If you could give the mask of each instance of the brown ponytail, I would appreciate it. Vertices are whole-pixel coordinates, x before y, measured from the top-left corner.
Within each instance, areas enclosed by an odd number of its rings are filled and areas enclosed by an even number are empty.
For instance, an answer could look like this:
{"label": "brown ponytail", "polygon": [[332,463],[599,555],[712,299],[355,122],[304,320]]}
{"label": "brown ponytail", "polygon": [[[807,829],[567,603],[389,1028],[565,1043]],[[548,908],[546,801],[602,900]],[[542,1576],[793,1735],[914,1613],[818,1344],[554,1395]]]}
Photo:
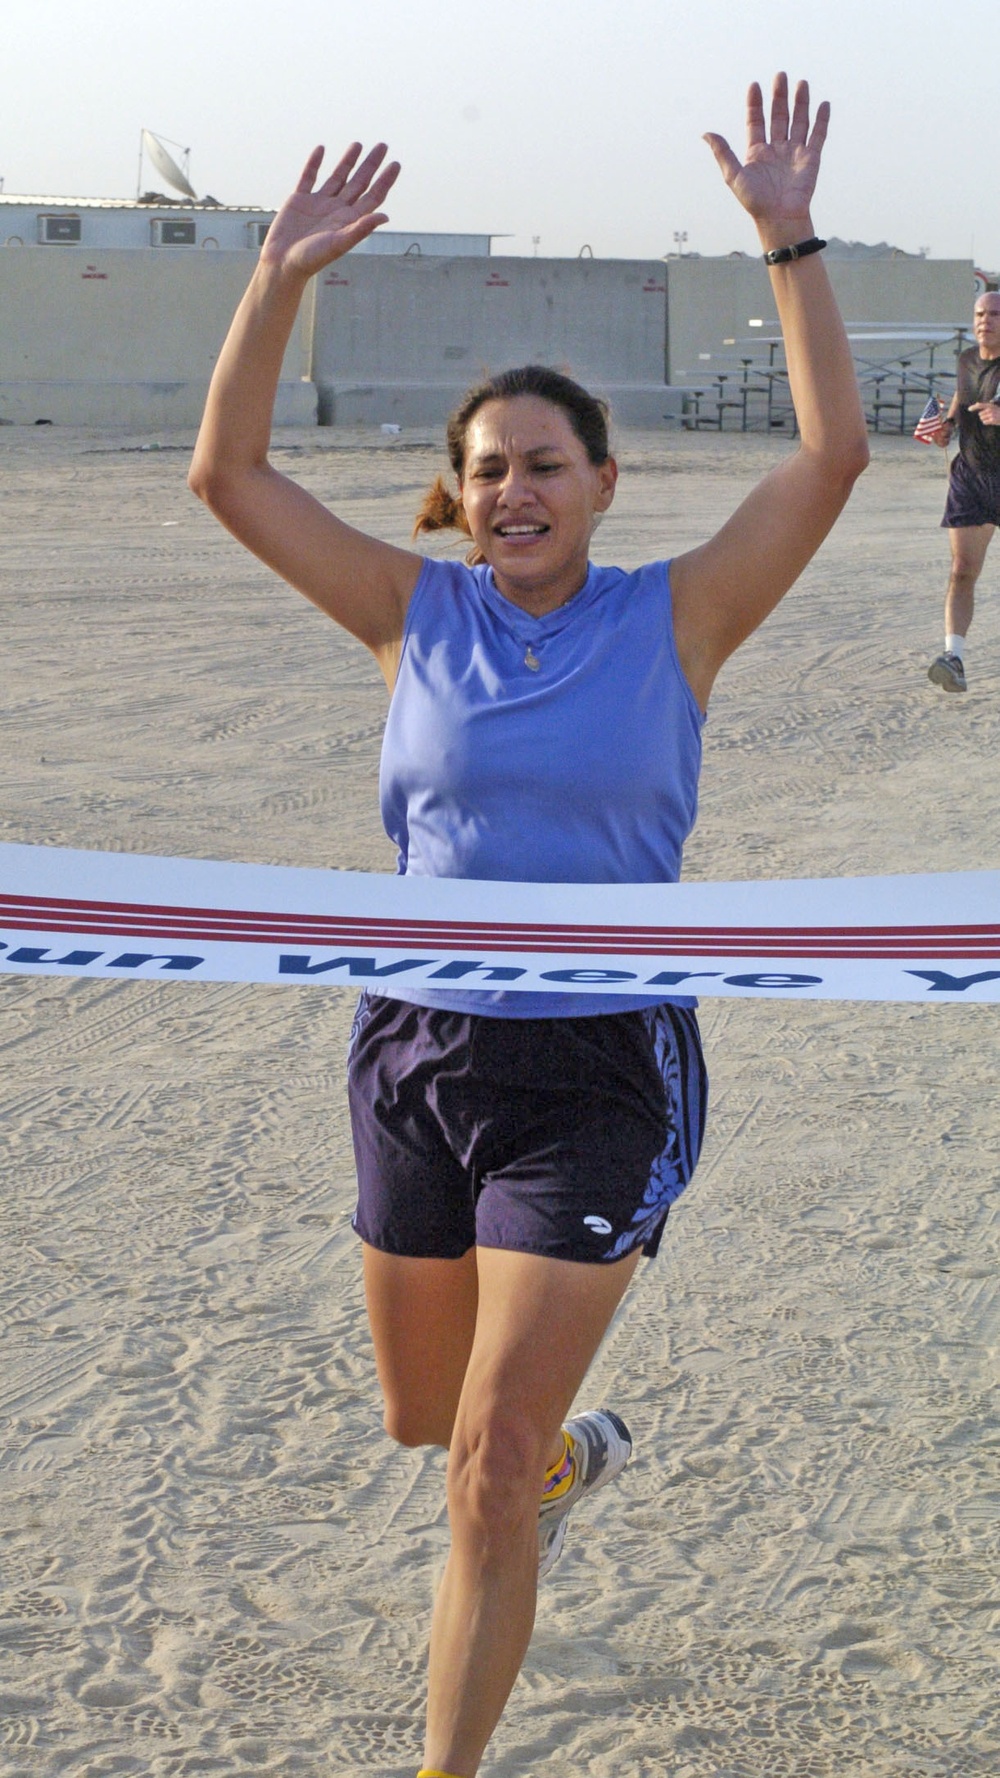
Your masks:
{"label": "brown ponytail", "polygon": [[[471,538],[471,532],[460,495],[453,494],[442,477],[438,475],[427,491],[415,518],[412,535],[415,540],[420,534],[446,530],[457,530]],[[467,555],[466,560],[471,567],[486,560],[476,545]]]}
{"label": "brown ponytail", "polygon": [[421,534],[443,530],[461,530],[467,537],[471,534],[460,496],[450,490],[442,476],[438,475],[427,491],[415,519],[412,534],[414,539]]}

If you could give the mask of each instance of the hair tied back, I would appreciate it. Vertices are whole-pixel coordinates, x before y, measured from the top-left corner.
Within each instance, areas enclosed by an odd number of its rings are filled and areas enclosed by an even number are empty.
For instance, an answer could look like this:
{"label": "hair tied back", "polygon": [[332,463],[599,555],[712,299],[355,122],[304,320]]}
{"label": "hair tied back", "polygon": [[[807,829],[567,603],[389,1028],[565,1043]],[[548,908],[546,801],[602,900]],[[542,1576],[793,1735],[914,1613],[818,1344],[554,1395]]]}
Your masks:
{"label": "hair tied back", "polygon": [[412,534],[414,538],[424,533],[446,530],[458,530],[468,537],[471,533],[461,498],[450,489],[442,476],[438,474],[428,489],[417,513]]}

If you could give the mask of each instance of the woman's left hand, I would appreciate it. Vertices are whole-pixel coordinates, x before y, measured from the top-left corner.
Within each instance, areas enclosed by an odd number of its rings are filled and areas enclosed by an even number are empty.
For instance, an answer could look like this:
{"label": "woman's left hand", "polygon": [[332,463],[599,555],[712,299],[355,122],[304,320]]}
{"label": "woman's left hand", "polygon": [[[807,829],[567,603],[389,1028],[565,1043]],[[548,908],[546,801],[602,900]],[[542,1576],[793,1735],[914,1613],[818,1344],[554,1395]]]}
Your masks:
{"label": "woman's left hand", "polygon": [[768,141],[760,84],[752,83],[747,94],[747,152],[742,165],[724,137],[711,132],[705,136],[729,188],[756,222],[766,247],[794,244],[812,229],[809,213],[829,121],[830,107],[826,100],[819,105],[811,132],[809,128],[809,89],[806,80],[798,83],[790,116],[787,75],[779,73],[774,78]]}

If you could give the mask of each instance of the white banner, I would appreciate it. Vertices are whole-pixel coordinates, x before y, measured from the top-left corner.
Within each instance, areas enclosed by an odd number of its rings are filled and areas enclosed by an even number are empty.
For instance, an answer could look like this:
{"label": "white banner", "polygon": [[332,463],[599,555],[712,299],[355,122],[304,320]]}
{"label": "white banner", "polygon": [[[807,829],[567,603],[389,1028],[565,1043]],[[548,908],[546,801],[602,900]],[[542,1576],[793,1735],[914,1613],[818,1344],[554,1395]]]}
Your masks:
{"label": "white banner", "polygon": [[396,985],[593,993],[861,1000],[1000,1002],[1000,871],[847,879],[653,885],[557,885],[412,878],[0,844],[0,973],[380,987],[390,994]]}

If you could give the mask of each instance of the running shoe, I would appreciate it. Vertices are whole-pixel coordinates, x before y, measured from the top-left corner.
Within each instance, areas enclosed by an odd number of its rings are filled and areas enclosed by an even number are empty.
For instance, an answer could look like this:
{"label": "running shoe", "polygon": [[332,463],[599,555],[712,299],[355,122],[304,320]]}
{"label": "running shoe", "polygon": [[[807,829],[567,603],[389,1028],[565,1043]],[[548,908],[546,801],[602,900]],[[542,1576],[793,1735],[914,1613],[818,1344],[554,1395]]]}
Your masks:
{"label": "running shoe", "polygon": [[633,1450],[631,1434],[621,1418],[609,1410],[587,1412],[567,1421],[564,1430],[572,1447],[573,1473],[568,1485],[554,1497],[543,1500],[539,1510],[539,1579],[548,1574],[559,1558],[565,1538],[568,1514],[579,1501],[600,1489],[624,1470]]}
{"label": "running shoe", "polygon": [[933,683],[950,692],[966,692],[967,684],[962,658],[953,652],[945,652],[937,657],[928,670],[928,677]]}

